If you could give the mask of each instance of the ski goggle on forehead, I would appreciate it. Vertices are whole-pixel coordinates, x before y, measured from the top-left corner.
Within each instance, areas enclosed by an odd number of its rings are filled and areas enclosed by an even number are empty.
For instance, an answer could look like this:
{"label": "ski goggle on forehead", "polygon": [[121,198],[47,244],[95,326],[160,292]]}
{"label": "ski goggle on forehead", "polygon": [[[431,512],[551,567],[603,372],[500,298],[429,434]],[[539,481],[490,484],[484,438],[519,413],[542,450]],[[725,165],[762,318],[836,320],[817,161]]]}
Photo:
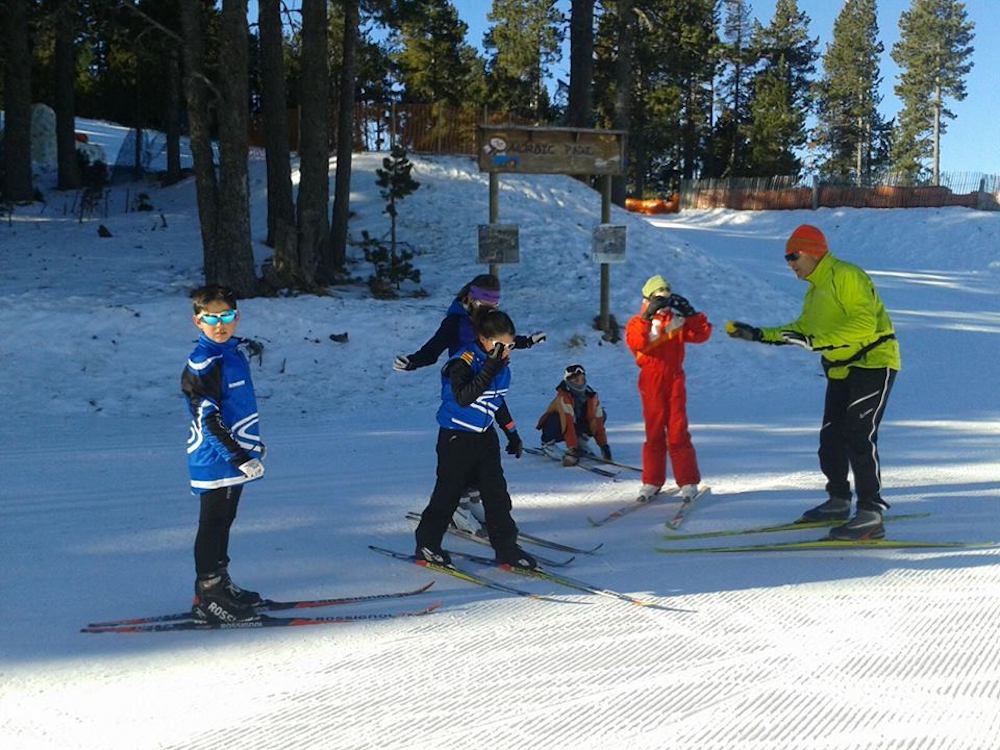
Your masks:
{"label": "ski goggle on forehead", "polygon": [[564,379],[569,379],[578,376],[585,376],[585,370],[583,366],[578,364],[572,364],[567,367],[564,373]]}
{"label": "ski goggle on forehead", "polygon": [[235,321],[238,315],[237,310],[228,310],[220,313],[211,313],[203,312],[197,316],[199,321],[207,325],[213,326],[220,323],[225,324],[230,324]]}

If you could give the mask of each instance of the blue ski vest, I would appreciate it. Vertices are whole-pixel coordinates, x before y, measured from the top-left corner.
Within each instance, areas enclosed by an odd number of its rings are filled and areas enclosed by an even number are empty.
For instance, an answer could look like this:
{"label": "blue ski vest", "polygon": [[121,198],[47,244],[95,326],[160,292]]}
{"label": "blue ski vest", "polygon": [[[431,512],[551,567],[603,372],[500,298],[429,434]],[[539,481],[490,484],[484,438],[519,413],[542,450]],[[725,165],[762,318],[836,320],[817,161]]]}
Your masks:
{"label": "blue ski vest", "polygon": [[494,424],[496,411],[503,405],[505,396],[509,389],[511,378],[510,367],[506,366],[496,375],[483,392],[475,401],[467,406],[462,406],[458,403],[452,390],[450,378],[445,374],[449,364],[459,358],[471,367],[473,377],[481,371],[488,356],[477,346],[465,348],[449,359],[442,370],[441,405],[436,413],[439,426],[449,429],[483,433]]}

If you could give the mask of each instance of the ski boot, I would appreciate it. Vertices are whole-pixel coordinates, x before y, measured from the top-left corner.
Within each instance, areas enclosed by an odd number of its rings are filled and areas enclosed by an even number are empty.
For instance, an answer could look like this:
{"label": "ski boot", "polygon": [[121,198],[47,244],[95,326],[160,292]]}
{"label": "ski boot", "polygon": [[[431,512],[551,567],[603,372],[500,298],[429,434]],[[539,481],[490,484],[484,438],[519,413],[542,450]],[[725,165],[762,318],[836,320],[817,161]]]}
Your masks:
{"label": "ski boot", "polygon": [[827,501],[804,512],[798,522],[814,522],[836,520],[846,520],[850,517],[851,505],[851,497],[844,498],[836,497],[831,495]]}
{"label": "ski boot", "polygon": [[829,538],[844,541],[859,541],[881,539],[885,537],[885,532],[881,512],[877,510],[867,510],[859,509],[853,518],[845,524],[831,529],[829,533]]}
{"label": "ski boot", "polygon": [[640,489],[637,499],[637,502],[644,503],[650,502],[656,494],[660,492],[663,485],[643,484]]}
{"label": "ski boot", "polygon": [[418,563],[421,561],[443,566],[451,566],[452,562],[450,555],[439,546],[425,545],[418,544],[415,553]]}
{"label": "ski boot", "polygon": [[527,570],[534,570],[538,568],[538,563],[535,558],[516,545],[496,550],[496,563],[499,565],[508,565],[513,568],[517,568]]}
{"label": "ski boot", "polygon": [[195,594],[192,606],[192,615],[193,619],[214,623],[229,623],[255,620],[258,616],[254,608],[236,599],[230,592],[222,576],[218,574],[214,574],[209,577],[197,579],[195,586]]}

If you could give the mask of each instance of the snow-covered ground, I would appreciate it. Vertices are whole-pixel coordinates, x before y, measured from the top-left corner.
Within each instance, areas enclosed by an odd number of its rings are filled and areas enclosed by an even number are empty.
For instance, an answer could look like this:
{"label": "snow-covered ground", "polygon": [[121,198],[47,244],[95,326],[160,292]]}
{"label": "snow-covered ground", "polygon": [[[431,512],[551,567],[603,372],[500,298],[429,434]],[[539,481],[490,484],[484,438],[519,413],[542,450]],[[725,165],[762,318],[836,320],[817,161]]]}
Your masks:
{"label": "snow-covered ground", "polygon": [[[195,337],[186,292],[200,282],[201,254],[191,181],[165,189],[145,186],[157,211],[125,214],[125,188],[112,192],[108,215],[80,224],[62,213],[72,199],[49,192],[49,206],[20,209],[0,229],[0,390],[4,419],[0,427],[0,746],[7,748],[714,748],[984,750],[1000,746],[1000,555],[996,550],[811,552],[665,556],[655,552],[672,506],[651,507],[595,530],[586,521],[630,500],[639,483],[629,474],[614,482],[530,456],[504,460],[517,520],[524,530],[578,545],[605,544],[599,555],[577,558],[569,575],[681,609],[659,612],[486,570],[486,575],[560,599],[560,603],[518,599],[443,577],[419,602],[442,601],[440,612],[423,618],[319,628],[124,636],[79,634],[85,622],[181,610],[191,598],[196,501],[187,493],[184,445],[189,422],[177,383]],[[980,542],[1000,539],[1000,409],[996,390],[1000,333],[1000,215],[955,209],[780,212],[693,212],[649,221],[616,211],[613,220],[628,225],[628,261],[612,269],[612,310],[622,324],[636,311],[644,278],[661,272],[717,325],[711,341],[688,349],[689,412],[703,477],[714,490],[684,525],[691,532],[785,522],[823,497],[815,453],[824,384],[815,354],[731,341],[720,330],[726,318],[776,325],[795,318],[805,289],[782,262],[783,240],[799,222],[820,225],[837,254],[870,270],[897,325],[904,363],[881,430],[883,478],[894,512],[929,512],[929,517],[889,526],[890,538]],[[476,272],[475,226],[487,218],[487,181],[468,159],[416,157],[419,191],[400,204],[400,236],[416,247],[427,297],[375,302],[359,287],[334,288],[330,296],[246,300],[240,331],[267,347],[255,377],[269,452],[267,477],[247,489],[232,536],[235,580],[281,599],[400,590],[431,581],[431,573],[368,552],[370,543],[411,551],[412,527],[403,514],[421,509],[433,485],[437,369],[400,374],[390,370],[393,354],[413,351],[432,333],[455,291]],[[599,220],[600,197],[567,177],[502,177],[500,219],[521,225],[521,264],[503,268],[503,303],[522,332],[545,329],[550,340],[516,356],[510,404],[527,444],[566,363],[583,362],[608,411],[611,443],[621,461],[639,462],[642,434],[635,365],[623,344],[607,344],[590,325],[599,303],[598,269],[588,260],[590,230]],[[388,230],[374,182],[378,155],[355,160],[352,233]],[[252,162],[255,238],[264,235],[264,167]],[[415,606],[413,600],[338,609],[344,612],[396,611]],[[115,129],[88,122],[114,142]]]}

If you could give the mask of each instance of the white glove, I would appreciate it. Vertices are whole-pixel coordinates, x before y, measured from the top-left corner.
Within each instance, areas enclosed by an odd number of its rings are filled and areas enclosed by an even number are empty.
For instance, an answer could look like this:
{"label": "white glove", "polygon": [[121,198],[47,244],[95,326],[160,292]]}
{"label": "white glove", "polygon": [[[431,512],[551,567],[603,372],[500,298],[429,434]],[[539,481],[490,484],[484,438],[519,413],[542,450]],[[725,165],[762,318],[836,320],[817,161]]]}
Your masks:
{"label": "white glove", "polygon": [[416,368],[405,355],[397,355],[394,360],[393,367],[394,370],[399,372],[410,371]]}
{"label": "white glove", "polygon": [[545,341],[547,337],[545,332],[540,331],[530,334],[529,336],[532,346],[539,343]]}
{"label": "white glove", "polygon": [[248,461],[242,464],[237,468],[249,479],[256,479],[261,477],[264,475],[265,469],[263,464],[260,460],[255,458]]}

